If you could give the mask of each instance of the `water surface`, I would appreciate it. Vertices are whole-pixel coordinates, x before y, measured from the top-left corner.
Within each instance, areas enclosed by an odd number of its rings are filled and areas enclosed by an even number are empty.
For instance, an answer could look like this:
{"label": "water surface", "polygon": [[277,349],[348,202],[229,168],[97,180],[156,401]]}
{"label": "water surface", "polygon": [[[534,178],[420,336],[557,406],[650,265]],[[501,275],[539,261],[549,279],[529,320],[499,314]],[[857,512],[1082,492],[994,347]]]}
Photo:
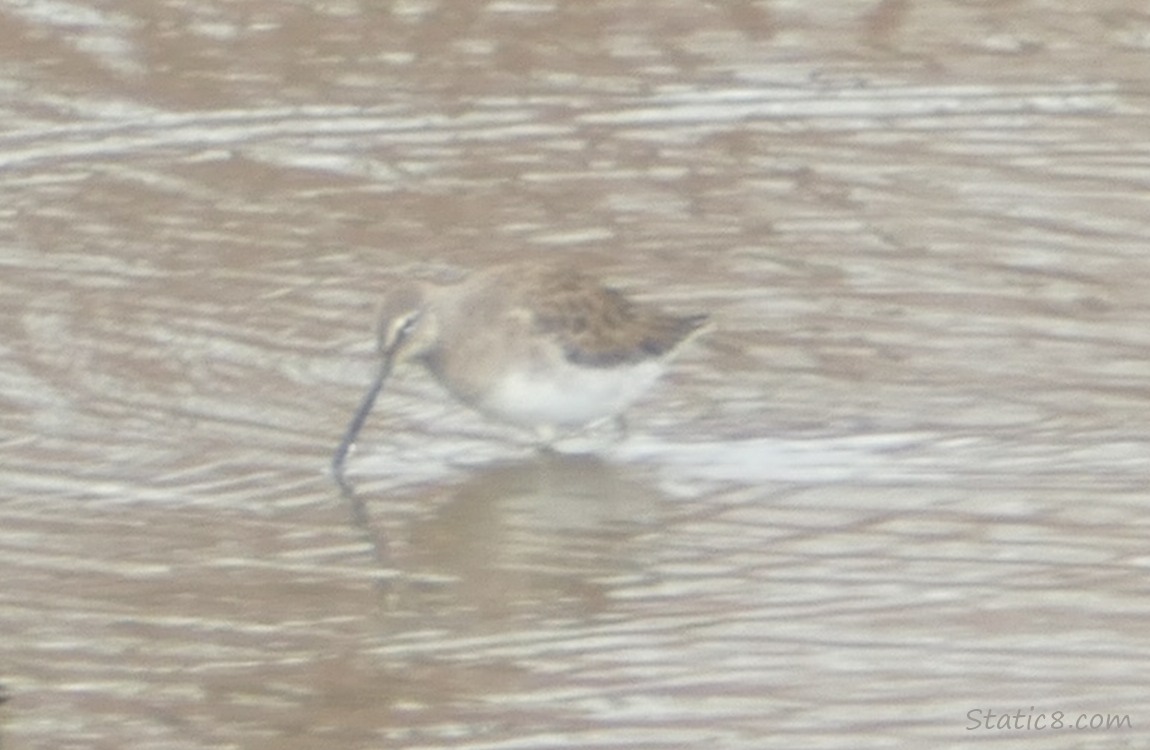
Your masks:
{"label": "water surface", "polygon": [[[4,748],[644,748],[1139,747],[1145,739],[1150,603],[1147,502],[1150,330],[1148,68],[1150,17],[1137,3],[1116,0],[1077,10],[1055,2],[674,3],[419,2],[82,4],[0,1],[0,565],[0,681],[12,698],[0,710]],[[349,464],[389,556],[380,568],[326,472],[330,453],[371,374],[375,304],[389,283],[522,259],[563,259],[674,311],[710,311],[717,325],[633,412],[625,441],[607,430],[572,439],[560,456],[537,455],[527,437],[469,414],[415,369],[396,373]],[[1130,716],[1126,729],[970,729],[970,712]]]}

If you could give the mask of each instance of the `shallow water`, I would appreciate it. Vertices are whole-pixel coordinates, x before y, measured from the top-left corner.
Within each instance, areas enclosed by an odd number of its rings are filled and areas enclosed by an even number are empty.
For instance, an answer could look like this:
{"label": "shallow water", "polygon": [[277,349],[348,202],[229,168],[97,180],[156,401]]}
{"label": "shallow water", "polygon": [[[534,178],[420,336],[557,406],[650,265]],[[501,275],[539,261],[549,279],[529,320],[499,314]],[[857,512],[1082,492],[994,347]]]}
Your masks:
{"label": "shallow water", "polygon": [[[12,698],[0,708],[3,748],[616,748],[875,748],[941,746],[1132,748],[1146,743],[1150,405],[1148,12],[1125,0],[1075,10],[1055,2],[670,3],[439,2],[361,3],[73,3],[0,1],[0,565],[0,682]],[[395,373],[348,464],[388,555],[381,569],[326,472],[330,453],[371,375],[374,304],[390,282],[531,258],[563,258],[674,311],[710,311],[717,325],[632,412],[628,437],[597,430],[539,456],[525,436],[466,412],[417,370]],[[1107,729],[971,729],[970,710],[1002,713],[1129,716],[1130,726]]]}

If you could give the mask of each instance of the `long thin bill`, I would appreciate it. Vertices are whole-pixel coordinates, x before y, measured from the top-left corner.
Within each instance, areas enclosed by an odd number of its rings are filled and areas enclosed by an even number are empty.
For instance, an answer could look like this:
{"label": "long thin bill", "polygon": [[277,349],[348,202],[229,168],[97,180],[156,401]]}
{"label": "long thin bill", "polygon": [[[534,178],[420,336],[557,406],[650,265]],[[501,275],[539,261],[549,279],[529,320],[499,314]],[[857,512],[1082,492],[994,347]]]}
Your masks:
{"label": "long thin bill", "polygon": [[[345,433],[332,458],[331,467],[333,476],[342,491],[347,495],[353,494],[353,489],[345,477],[345,467],[347,455],[354,444],[371,411],[384,384],[392,369],[394,357],[394,352],[390,350],[381,357],[380,363],[373,380],[347,427]],[[366,525],[367,519],[355,518],[356,522]]]}

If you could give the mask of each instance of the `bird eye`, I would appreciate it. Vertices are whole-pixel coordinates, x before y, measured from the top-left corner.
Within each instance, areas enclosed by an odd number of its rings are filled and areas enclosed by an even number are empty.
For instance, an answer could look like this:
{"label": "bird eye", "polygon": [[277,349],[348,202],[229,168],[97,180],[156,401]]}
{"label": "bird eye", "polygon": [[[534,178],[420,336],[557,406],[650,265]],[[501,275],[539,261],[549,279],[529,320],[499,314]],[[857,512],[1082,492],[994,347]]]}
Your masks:
{"label": "bird eye", "polygon": [[423,311],[417,310],[404,315],[382,320],[379,330],[377,346],[381,355],[391,356],[401,348],[408,337],[412,334]]}
{"label": "bird eye", "polygon": [[415,311],[404,319],[398,328],[395,335],[395,340],[397,344],[405,339],[413,330],[421,315],[421,311]]}

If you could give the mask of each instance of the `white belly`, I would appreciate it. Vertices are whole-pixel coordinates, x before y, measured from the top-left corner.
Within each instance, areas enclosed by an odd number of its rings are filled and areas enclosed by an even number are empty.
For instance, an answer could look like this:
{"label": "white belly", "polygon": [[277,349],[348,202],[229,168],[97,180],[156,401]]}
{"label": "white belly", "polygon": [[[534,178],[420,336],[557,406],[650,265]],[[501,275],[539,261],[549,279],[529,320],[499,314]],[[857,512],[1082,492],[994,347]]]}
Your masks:
{"label": "white belly", "polygon": [[501,377],[498,383],[484,394],[476,406],[496,417],[528,427],[578,427],[620,413],[653,384],[664,368],[660,362],[649,361],[636,364],[609,368],[578,367],[565,362],[542,373],[537,370],[514,370]]}

